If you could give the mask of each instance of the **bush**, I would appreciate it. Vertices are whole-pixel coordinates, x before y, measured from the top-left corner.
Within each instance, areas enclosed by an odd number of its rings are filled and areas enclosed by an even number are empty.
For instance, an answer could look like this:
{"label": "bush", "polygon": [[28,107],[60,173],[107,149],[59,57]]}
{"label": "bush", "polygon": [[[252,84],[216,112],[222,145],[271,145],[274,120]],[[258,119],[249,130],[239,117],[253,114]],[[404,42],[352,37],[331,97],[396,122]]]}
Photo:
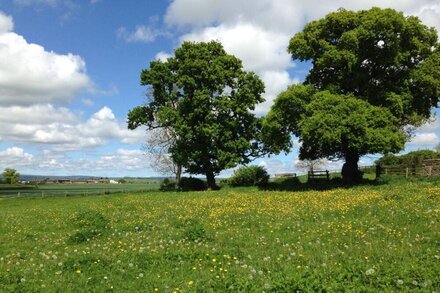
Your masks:
{"label": "bush", "polygon": [[228,183],[232,186],[236,187],[237,186],[262,186],[267,185],[270,177],[265,168],[258,166],[245,166],[247,167],[242,167],[235,171],[233,176],[228,179]]}
{"label": "bush", "polygon": [[207,188],[206,182],[198,178],[188,177],[182,177],[180,181],[180,190],[185,191],[199,191],[206,190]]}
{"label": "bush", "polygon": [[[183,177],[180,179],[179,190],[184,191],[199,191],[206,190],[207,188],[206,182],[198,178],[188,177]],[[162,191],[176,191],[175,185],[175,181],[167,178],[165,179],[164,179],[160,187],[161,192]]]}
{"label": "bush", "polygon": [[165,178],[162,182],[160,186],[160,191],[175,191],[175,181],[171,180],[167,178]]}

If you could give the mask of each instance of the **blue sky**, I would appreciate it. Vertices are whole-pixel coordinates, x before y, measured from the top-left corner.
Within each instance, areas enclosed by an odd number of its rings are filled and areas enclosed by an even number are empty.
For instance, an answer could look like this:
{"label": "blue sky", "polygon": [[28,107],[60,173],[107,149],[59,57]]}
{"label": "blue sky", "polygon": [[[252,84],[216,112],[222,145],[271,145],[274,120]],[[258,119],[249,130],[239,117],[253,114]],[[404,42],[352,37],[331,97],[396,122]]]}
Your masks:
{"label": "blue sky", "polygon": [[[418,0],[398,1],[392,0],[338,1],[264,0],[165,0],[158,1],[60,0],[0,0],[0,169],[11,167],[24,174],[120,176],[154,176],[158,174],[150,167],[148,156],[141,149],[147,135],[143,129],[129,131],[125,124],[127,112],[132,108],[143,103],[145,88],[139,85],[139,73],[151,60],[166,58],[185,40],[199,41],[220,40],[228,51],[243,60],[245,69],[255,71],[266,84],[266,102],[257,106],[257,115],[264,115],[269,109],[273,99],[290,84],[302,81],[309,66],[292,61],[286,50],[289,38],[299,31],[307,21],[319,18],[340,7],[351,9],[367,9],[373,6],[391,7],[419,17],[429,25],[440,29],[440,3],[436,0]],[[407,145],[405,151],[427,148],[432,149],[439,141],[440,124],[436,121],[416,131],[416,136]],[[294,172],[298,146],[289,154],[260,159],[254,163],[266,166],[271,173]],[[363,158],[363,163],[369,164],[374,156]],[[339,163],[329,163],[328,168],[339,168]]]}

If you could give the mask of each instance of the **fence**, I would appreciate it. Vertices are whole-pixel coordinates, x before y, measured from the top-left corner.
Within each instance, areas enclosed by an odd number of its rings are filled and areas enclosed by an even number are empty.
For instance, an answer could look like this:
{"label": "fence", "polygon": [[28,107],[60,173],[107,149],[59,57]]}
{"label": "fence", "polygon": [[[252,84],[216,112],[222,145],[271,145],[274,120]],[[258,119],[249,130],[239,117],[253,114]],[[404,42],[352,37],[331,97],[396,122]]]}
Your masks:
{"label": "fence", "polygon": [[23,197],[43,197],[41,198],[49,197],[53,197],[57,196],[58,197],[62,196],[66,197],[71,196],[77,196],[100,195],[105,195],[118,193],[139,192],[144,192],[153,190],[151,189],[102,189],[80,190],[82,189],[76,190],[69,190],[64,190],[4,190],[0,191],[0,198]]}
{"label": "fence", "polygon": [[312,171],[308,171],[308,181],[313,180],[320,178],[325,178],[327,181],[331,179],[330,178],[329,171],[327,170],[310,170]]}
{"label": "fence", "polygon": [[380,174],[391,175],[405,176],[407,178],[411,176],[423,176],[427,177],[436,176],[440,176],[440,159],[422,159],[418,165],[406,166],[380,166]]}
{"label": "fence", "polygon": [[440,176],[440,159],[424,159],[423,161],[422,159],[423,172],[423,176]]}

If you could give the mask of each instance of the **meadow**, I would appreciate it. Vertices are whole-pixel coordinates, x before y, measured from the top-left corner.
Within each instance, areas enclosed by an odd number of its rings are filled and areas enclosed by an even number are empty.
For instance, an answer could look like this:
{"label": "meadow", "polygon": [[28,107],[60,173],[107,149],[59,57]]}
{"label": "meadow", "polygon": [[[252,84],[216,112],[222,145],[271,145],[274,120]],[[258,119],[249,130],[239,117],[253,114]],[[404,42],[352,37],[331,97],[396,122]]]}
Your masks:
{"label": "meadow", "polygon": [[24,197],[31,196],[61,196],[84,195],[102,194],[117,193],[133,191],[144,191],[158,189],[160,185],[158,181],[149,181],[147,182],[133,182],[120,184],[98,183],[81,184],[77,183],[69,184],[53,184],[31,185],[14,185],[0,184],[0,197],[16,197],[20,196]]}
{"label": "meadow", "polygon": [[396,291],[429,292],[440,290],[440,183],[436,181],[409,181],[393,183],[321,190],[283,191],[264,191],[253,188],[225,188],[220,191],[177,193],[150,192],[92,196],[33,198],[0,198],[0,291],[33,292],[235,292],[359,292]]}

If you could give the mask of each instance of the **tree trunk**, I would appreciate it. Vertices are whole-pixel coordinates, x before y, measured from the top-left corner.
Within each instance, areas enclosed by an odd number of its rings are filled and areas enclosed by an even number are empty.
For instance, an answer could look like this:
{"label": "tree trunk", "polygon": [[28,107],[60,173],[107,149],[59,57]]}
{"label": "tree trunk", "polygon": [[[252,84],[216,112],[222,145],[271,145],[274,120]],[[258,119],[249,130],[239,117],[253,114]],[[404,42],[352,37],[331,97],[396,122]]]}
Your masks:
{"label": "tree trunk", "polygon": [[208,189],[213,190],[218,190],[219,188],[216,184],[214,173],[210,171],[209,170],[206,174],[207,184]]}
{"label": "tree trunk", "polygon": [[178,164],[176,169],[175,186],[176,190],[179,190],[180,188],[180,182],[182,170],[182,165]]}
{"label": "tree trunk", "polygon": [[360,182],[362,178],[358,168],[359,154],[356,152],[347,152],[345,155],[345,162],[342,168],[342,176],[343,182],[348,183],[358,183]]}

